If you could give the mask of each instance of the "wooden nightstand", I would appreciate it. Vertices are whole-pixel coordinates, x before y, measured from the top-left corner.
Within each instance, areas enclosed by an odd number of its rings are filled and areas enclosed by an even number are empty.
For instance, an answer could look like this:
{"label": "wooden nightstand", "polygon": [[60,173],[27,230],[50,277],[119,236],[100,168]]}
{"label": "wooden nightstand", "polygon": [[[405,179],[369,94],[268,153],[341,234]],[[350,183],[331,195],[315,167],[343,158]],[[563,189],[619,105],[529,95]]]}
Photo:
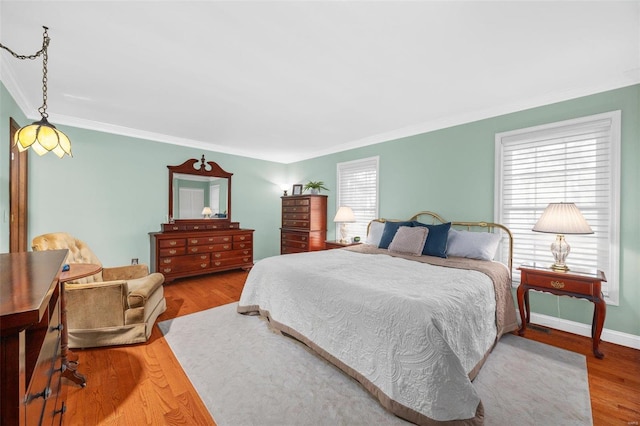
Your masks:
{"label": "wooden nightstand", "polygon": [[594,312],[592,324],[592,330],[593,352],[596,358],[602,359],[605,355],[598,349],[606,313],[606,304],[601,292],[601,283],[607,281],[604,274],[601,270],[587,271],[572,270],[565,272],[555,271],[549,268],[536,265],[523,264],[517,269],[521,271],[521,281],[517,291],[517,298],[521,321],[521,327],[517,333],[524,336],[526,325],[530,321],[529,289],[551,293],[557,295],[562,295],[586,299],[594,303]]}
{"label": "wooden nightstand", "polygon": [[325,249],[327,250],[341,248],[357,245],[361,244],[361,242],[348,242],[344,243],[336,240],[326,240],[325,243]]}

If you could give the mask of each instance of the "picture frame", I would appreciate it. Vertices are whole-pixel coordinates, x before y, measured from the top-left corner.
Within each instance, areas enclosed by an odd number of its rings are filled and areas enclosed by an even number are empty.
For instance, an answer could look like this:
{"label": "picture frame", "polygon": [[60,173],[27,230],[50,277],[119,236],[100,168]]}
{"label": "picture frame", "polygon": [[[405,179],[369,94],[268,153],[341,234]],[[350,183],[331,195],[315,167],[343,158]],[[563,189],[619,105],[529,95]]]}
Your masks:
{"label": "picture frame", "polygon": [[292,195],[302,195],[302,191],[303,185],[301,184],[294,184],[293,187],[292,191]]}

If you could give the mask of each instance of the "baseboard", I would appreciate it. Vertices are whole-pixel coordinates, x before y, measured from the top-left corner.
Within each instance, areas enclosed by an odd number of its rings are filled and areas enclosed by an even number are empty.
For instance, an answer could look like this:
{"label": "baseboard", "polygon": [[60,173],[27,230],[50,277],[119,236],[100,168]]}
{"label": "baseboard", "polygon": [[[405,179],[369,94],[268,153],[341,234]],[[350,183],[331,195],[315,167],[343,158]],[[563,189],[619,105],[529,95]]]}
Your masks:
{"label": "baseboard", "polygon": [[[531,312],[531,321],[532,323],[588,337],[591,337],[591,325],[576,322],[541,314]],[[613,330],[609,330],[604,328],[600,340],[640,350],[640,336],[634,335]]]}

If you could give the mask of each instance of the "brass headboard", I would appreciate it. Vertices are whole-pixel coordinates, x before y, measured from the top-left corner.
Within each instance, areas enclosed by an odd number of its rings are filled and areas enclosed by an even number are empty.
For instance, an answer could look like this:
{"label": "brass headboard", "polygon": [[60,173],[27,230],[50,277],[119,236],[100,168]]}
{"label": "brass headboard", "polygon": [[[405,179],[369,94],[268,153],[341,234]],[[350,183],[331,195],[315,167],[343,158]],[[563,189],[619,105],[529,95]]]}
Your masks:
{"label": "brass headboard", "polygon": [[[510,230],[505,225],[489,222],[461,222],[451,221],[452,227],[461,228],[466,228],[466,230],[470,230],[473,228],[481,228],[486,229],[487,232],[493,232],[496,228],[502,231],[508,236],[508,268],[511,276],[513,263],[513,236]],[[436,213],[428,211],[421,211],[412,216],[408,221],[419,221],[423,223],[436,224],[446,223],[449,222]],[[400,221],[402,220],[380,218],[373,221],[383,222],[392,221]],[[427,223],[421,216],[427,217]],[[367,229],[367,235],[369,232],[370,222]]]}

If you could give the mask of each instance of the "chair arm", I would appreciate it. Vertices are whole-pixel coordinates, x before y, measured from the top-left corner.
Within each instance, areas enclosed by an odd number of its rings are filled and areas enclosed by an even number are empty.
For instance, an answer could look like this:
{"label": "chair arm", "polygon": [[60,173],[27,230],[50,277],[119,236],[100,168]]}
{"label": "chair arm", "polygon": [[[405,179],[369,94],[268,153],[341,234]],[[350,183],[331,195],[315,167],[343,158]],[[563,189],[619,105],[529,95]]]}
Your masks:
{"label": "chair arm", "polygon": [[102,275],[104,281],[121,280],[128,280],[140,278],[144,277],[149,275],[149,267],[145,264],[140,264],[136,265],[128,265],[124,266],[107,268],[103,268]]}
{"label": "chair arm", "polygon": [[118,326],[124,325],[125,298],[128,292],[127,281],[114,281],[81,284],[75,284],[69,283],[65,284],[65,296],[67,315],[67,326],[71,329],[93,329]]}
{"label": "chair arm", "polygon": [[131,308],[143,307],[149,298],[164,282],[164,276],[160,273],[152,273],[144,277],[127,281],[129,292],[127,298],[128,307]]}

